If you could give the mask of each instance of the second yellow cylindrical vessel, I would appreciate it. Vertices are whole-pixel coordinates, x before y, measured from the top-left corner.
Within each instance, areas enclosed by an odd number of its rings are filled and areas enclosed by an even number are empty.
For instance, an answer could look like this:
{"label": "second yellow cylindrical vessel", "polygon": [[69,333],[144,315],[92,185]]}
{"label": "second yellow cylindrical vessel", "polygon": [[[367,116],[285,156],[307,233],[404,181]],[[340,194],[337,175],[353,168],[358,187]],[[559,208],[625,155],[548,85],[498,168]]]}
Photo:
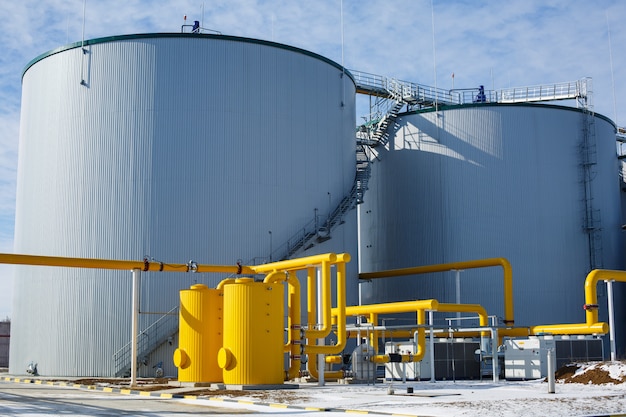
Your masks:
{"label": "second yellow cylindrical vessel", "polygon": [[250,278],[243,278],[224,286],[224,336],[223,345],[218,354],[218,364],[223,370],[223,382],[227,384],[282,384],[284,380],[283,348],[284,344],[284,286],[279,283],[268,284],[254,281]]}

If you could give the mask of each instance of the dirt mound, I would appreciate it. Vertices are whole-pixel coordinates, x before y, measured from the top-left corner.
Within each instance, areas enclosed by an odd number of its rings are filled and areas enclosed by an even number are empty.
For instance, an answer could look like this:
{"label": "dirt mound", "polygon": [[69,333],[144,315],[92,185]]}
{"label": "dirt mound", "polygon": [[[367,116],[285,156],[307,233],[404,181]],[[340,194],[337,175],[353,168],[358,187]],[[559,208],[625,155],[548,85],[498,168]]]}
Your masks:
{"label": "dirt mound", "polygon": [[[626,369],[626,364],[619,362],[594,362],[590,363],[568,364],[558,369],[555,374],[556,380],[565,383],[575,383],[599,385],[602,384],[620,384],[626,381],[625,375],[626,371],[622,371],[622,368]],[[616,368],[618,371],[619,378],[615,378]],[[613,372],[610,371],[613,367]]]}

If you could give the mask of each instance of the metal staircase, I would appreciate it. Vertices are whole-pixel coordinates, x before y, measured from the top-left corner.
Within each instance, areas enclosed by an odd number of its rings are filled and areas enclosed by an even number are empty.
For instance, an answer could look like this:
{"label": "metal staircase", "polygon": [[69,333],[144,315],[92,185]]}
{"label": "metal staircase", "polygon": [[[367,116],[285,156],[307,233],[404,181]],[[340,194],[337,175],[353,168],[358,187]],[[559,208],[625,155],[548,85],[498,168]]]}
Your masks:
{"label": "metal staircase", "polygon": [[[137,350],[138,354],[138,363],[147,364],[147,359],[150,353],[154,352],[156,349],[165,343],[172,340],[178,331],[178,305],[166,313],[145,329],[138,334]],[[113,354],[115,369],[115,377],[126,377],[130,375],[131,365],[131,342],[129,342]]]}

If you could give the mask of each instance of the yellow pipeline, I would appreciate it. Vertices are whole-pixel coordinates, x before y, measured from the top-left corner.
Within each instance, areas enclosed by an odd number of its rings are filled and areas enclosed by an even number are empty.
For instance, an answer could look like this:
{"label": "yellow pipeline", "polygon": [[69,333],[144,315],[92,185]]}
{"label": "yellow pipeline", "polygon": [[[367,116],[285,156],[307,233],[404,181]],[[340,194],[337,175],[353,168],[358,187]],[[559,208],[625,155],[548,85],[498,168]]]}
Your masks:
{"label": "yellow pipeline", "polygon": [[[316,314],[315,303],[315,270],[314,265],[321,265],[322,277],[322,310],[323,320],[322,329],[305,331],[306,338],[312,339],[325,337],[330,333],[332,325],[331,314],[331,275],[330,268],[331,264],[337,264],[337,308],[343,311],[345,307],[346,288],[345,279],[345,264],[350,261],[350,255],[346,253],[338,254],[329,253],[302,258],[249,267],[256,273],[265,273],[279,270],[291,272],[306,269],[308,273],[308,319],[310,323],[314,323]],[[329,346],[305,345],[302,350],[310,354],[309,366],[318,363],[314,353],[334,354],[339,352],[345,348],[346,339],[345,324],[345,314],[344,319],[338,322],[337,327],[338,340],[336,345]],[[299,296],[292,298],[290,293],[290,300],[293,304],[292,313],[298,312],[298,324],[301,309]],[[295,377],[300,365],[298,360],[297,364],[292,361],[288,374],[289,379]],[[288,337],[292,342],[292,357],[299,357],[299,350],[296,354],[297,344],[293,344],[293,336]],[[291,322],[296,324],[295,315]],[[317,377],[315,372],[311,372],[312,376]],[[292,276],[296,281],[298,277]]]}
{"label": "yellow pipeline", "polygon": [[317,289],[316,276],[316,269],[310,266],[307,270],[307,320],[309,324],[317,322],[317,317],[316,294]]}
{"label": "yellow pipeline", "polygon": [[[417,342],[417,349],[414,355],[401,355],[401,362],[418,362],[422,360],[425,355],[426,350],[426,346],[425,331],[424,327],[419,327],[417,330],[418,339]],[[390,362],[390,356],[387,354],[383,355],[374,355],[372,360],[377,363],[386,363]],[[419,310],[417,313],[417,324],[421,326],[426,323],[425,316],[425,310]]]}
{"label": "yellow pipeline", "polygon": [[622,282],[626,282],[626,271],[597,269],[590,272],[586,277],[584,286],[585,296],[585,302],[584,306],[586,319],[585,323],[531,326],[530,333],[534,335],[542,333],[561,334],[606,334],[609,330],[607,324],[598,321],[597,283],[602,280],[610,280]]}
{"label": "yellow pipeline", "polygon": [[[147,261],[113,260],[82,258],[12,254],[11,254],[0,254],[0,264],[7,264],[45,266],[85,268],[92,269],[125,270],[139,269],[143,271],[158,272],[190,272],[190,267],[186,264],[166,264],[161,262]],[[195,272],[210,273],[253,274],[254,270],[249,267],[245,266],[204,265],[198,264]]]}
{"label": "yellow pipeline", "polygon": [[[378,314],[388,314],[399,313],[416,312],[418,324],[425,324],[425,310],[437,310],[439,304],[437,300],[431,299],[429,300],[417,300],[411,301],[346,307],[346,315],[358,316],[359,315],[367,315],[369,321],[376,327]],[[419,361],[423,358],[425,350],[425,330],[421,327],[418,331],[418,350],[415,355],[409,356],[403,359],[414,361]],[[376,353],[378,350],[378,331],[374,330],[370,334],[370,344]],[[388,355],[375,355],[373,361],[389,361]],[[340,313],[337,309],[333,309],[333,315]],[[387,359],[382,358],[387,356]]]}
{"label": "yellow pipeline", "polygon": [[[334,317],[343,316],[341,320],[337,319],[337,343],[334,345],[304,345],[304,352],[309,353],[307,367],[311,376],[316,379],[319,379],[317,354],[321,353],[326,354],[335,354],[341,352],[345,347],[346,342],[345,317],[345,301],[346,289],[345,264],[351,260],[349,254],[339,254],[333,263],[337,263],[337,307],[332,309]],[[316,277],[314,268],[309,267],[307,270],[307,285],[308,289],[307,300],[307,315],[309,324],[317,322],[316,299]],[[323,374],[328,380],[343,378],[344,374],[343,371],[328,371]],[[306,332],[307,338],[312,333]],[[327,301],[330,304],[330,295]],[[334,356],[331,361],[337,360]],[[314,339],[308,339],[314,341]]]}
{"label": "yellow pipeline", "polygon": [[[288,271],[289,270],[301,270],[313,265],[318,265],[324,262],[336,263],[337,255],[333,253],[326,253],[328,254],[323,254],[306,257],[280,261],[261,265],[252,266],[248,267],[257,273],[266,273],[278,270]],[[349,259],[349,254],[345,254],[348,258],[348,263]]]}
{"label": "yellow pipeline", "polygon": [[[429,308],[419,308],[413,311],[417,311],[417,325],[425,325],[425,310],[431,310],[441,312],[455,312],[476,313],[479,317],[479,326],[488,326],[488,316],[486,311],[482,306],[475,304],[469,304],[437,303],[436,300],[419,300],[426,303]],[[369,309],[376,311],[369,314],[369,321],[376,327],[378,320],[378,312],[391,313],[400,313],[407,312],[408,305],[402,305],[405,303],[416,303],[414,302],[396,303],[383,304],[361,307],[368,307],[385,306],[383,307]],[[419,361],[423,358],[425,350],[425,330],[422,326],[417,329],[418,335],[418,343],[416,355],[402,355],[401,362],[415,362]],[[370,344],[374,349],[374,351],[378,351],[378,330],[374,330],[370,335]],[[389,362],[389,355],[375,355],[373,360],[378,363],[384,363]],[[347,309],[347,313],[352,312],[351,307]]]}
{"label": "yellow pipeline", "polygon": [[626,282],[626,271],[610,270],[597,269],[592,271],[587,275],[584,286],[585,292],[585,300],[586,322],[590,326],[598,322],[598,317],[597,284],[599,280]]}
{"label": "yellow pipeline", "polygon": [[603,322],[599,322],[591,324],[586,323],[570,324],[538,325],[530,327],[530,335],[546,334],[545,333],[561,335],[571,335],[594,334],[606,334],[608,331],[608,324]]}
{"label": "yellow pipeline", "polygon": [[[428,300],[419,300],[400,302],[389,303],[346,307],[346,316],[368,316],[369,321],[375,326],[377,322],[377,314],[389,314],[415,312],[430,310],[436,310],[439,304],[437,300],[430,299]],[[377,352],[378,342],[378,335],[375,330],[370,335],[370,344]],[[333,315],[337,315],[338,311],[333,308]]]}
{"label": "yellow pipeline", "polygon": [[216,287],[216,289],[221,290],[223,289],[224,285],[236,283],[236,279],[232,278],[227,278],[220,281]]}
{"label": "yellow pipeline", "polygon": [[514,322],[513,292],[512,279],[512,268],[508,260],[504,258],[487,258],[487,259],[458,262],[434,265],[422,266],[382,271],[365,273],[360,273],[358,278],[364,280],[402,276],[455,270],[459,270],[500,266],[503,268],[504,276],[504,306],[505,310],[504,319],[504,323],[512,326]]}
{"label": "yellow pipeline", "polygon": [[[305,337],[310,340],[324,338],[330,334],[331,330],[331,283],[330,262],[323,262],[321,268],[322,273],[321,276],[322,310],[322,321],[320,329],[309,329],[305,330]],[[314,319],[313,323],[317,321]]]}
{"label": "yellow pipeline", "polygon": [[[333,345],[312,346],[307,344],[304,349],[304,353],[311,354],[335,354],[339,353],[345,348],[346,342],[346,331],[345,327],[346,319],[346,307],[345,303],[346,295],[346,274],[345,259],[345,254],[343,254],[340,262],[336,266],[337,270],[336,274],[337,276],[337,307],[333,309],[336,313],[337,323],[337,343]],[[330,318],[331,310],[329,301],[328,316],[328,327],[330,327],[331,320]],[[309,332],[307,331],[305,336],[309,337]],[[330,287],[328,297],[330,300]]]}

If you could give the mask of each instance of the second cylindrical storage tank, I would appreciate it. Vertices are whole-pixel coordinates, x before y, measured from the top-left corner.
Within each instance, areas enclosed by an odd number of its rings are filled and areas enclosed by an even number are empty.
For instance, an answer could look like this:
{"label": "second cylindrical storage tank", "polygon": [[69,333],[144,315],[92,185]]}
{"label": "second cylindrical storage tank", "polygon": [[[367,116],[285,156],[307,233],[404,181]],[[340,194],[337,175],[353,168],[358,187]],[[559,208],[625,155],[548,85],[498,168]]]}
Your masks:
{"label": "second cylindrical storage tank", "polygon": [[[615,142],[615,127],[607,118],[575,108],[537,104],[474,104],[433,111],[429,110],[400,115],[387,147],[379,149],[378,159],[373,163],[369,189],[359,210],[360,232],[360,272],[500,257],[508,258],[512,266],[516,325],[584,322],[584,280],[591,268],[623,269],[623,237]],[[460,302],[483,304],[490,315],[503,316],[503,270],[496,267],[407,277],[376,280],[362,284],[363,304],[432,297],[444,302],[456,302],[456,275],[460,276]],[[606,306],[606,294],[601,287],[602,304]]]}
{"label": "second cylindrical storage tank", "polygon": [[230,284],[224,286],[224,341],[218,355],[218,364],[223,370],[223,381],[227,384],[271,384],[282,384],[285,376],[283,359],[284,345],[284,286],[279,283],[268,283],[256,282],[251,278],[241,278]]}
{"label": "second cylindrical storage tank", "polygon": [[[281,259],[286,253],[288,240],[309,225],[315,214],[327,214],[350,192],[355,176],[355,83],[339,64],[316,54],[278,43],[220,35],[178,34],[144,34],[95,39],[64,46],[34,59],[24,71],[16,205],[15,252],[39,255],[138,260],[147,257],[163,262],[219,264],[252,263]],[[10,372],[20,375],[31,361],[38,362],[41,375],[84,376],[114,376],[130,369],[129,355],[131,300],[130,272],[16,266],[10,361]],[[225,276],[150,272],[142,278],[141,312],[140,321],[140,330],[158,328],[174,338],[177,322],[162,326],[165,317],[176,317],[179,290],[198,282],[213,287]],[[345,215],[345,224],[335,231],[331,240],[310,250],[344,252],[356,241],[356,215],[354,210]],[[170,359],[174,347],[164,358],[166,375],[176,374]],[[140,374],[152,376],[154,362],[140,367]]]}

